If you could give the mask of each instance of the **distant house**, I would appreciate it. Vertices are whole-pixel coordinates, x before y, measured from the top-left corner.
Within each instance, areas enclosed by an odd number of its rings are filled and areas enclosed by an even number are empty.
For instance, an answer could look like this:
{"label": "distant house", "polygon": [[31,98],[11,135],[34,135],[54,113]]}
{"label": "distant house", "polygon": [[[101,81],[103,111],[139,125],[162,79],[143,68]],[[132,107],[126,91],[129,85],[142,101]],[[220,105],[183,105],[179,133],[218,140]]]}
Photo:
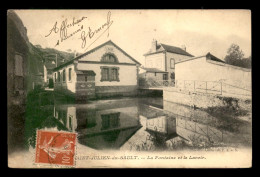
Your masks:
{"label": "distant house", "polygon": [[49,86],[53,84],[53,75],[52,77],[53,70],[56,66],[56,63],[52,61],[49,61],[45,62],[45,63],[43,67],[44,67],[44,81],[45,85]]}
{"label": "distant house", "polygon": [[152,78],[158,80],[165,80],[174,79],[175,68],[175,64],[182,61],[190,58],[194,56],[187,52],[185,47],[181,48],[164,44],[160,43],[159,42],[158,44],[156,40],[152,40],[152,45],[150,51],[144,54],[145,58],[145,66],[141,69],[144,69],[146,74],[142,75],[147,78]]}
{"label": "distant house", "polygon": [[111,41],[109,41],[77,57],[72,60],[61,65],[53,69],[54,89],[56,91],[63,91],[69,94],[74,95],[78,98],[86,99],[87,98],[94,98],[97,96],[130,95],[136,94],[137,90],[138,82],[138,70],[140,63],[133,58]]}

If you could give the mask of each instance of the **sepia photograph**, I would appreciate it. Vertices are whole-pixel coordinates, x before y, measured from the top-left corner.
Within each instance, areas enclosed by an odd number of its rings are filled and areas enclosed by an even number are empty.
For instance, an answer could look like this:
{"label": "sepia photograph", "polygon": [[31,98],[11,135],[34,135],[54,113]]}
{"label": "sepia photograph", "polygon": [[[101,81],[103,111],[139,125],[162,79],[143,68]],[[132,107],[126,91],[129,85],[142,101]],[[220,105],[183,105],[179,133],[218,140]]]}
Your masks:
{"label": "sepia photograph", "polygon": [[87,10],[48,10],[10,9],[6,11],[7,17],[7,92],[8,168],[15,168],[248,168],[252,167],[252,78],[251,69],[252,53],[251,10],[164,9],[145,9],[121,10],[117,9]]}

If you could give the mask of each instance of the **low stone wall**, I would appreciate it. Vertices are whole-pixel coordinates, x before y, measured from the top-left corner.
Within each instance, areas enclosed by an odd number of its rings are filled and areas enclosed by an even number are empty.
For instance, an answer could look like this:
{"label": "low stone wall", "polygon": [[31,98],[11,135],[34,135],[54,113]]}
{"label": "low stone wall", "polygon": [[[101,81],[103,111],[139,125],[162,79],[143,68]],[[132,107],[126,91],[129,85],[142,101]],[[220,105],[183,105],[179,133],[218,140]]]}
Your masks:
{"label": "low stone wall", "polygon": [[251,104],[251,100],[247,99],[228,97],[220,95],[209,94],[203,93],[198,93],[186,91],[180,91],[176,89],[164,89],[163,92],[163,100],[168,101],[184,105],[186,105],[197,108],[221,107],[231,106],[235,108],[238,107],[244,107],[248,109],[248,105],[251,105],[249,104],[245,104],[245,102],[250,102]]}
{"label": "low stone wall", "polygon": [[[138,88],[136,85],[122,86],[94,86],[94,83],[77,83],[76,86],[76,93],[73,93],[67,89],[67,87],[63,84],[55,84],[54,89],[57,93],[58,92],[71,96],[75,96],[76,98],[83,99],[83,100],[89,98],[87,99],[92,99],[105,97],[122,96],[136,96],[138,93]],[[91,87],[89,88],[88,84],[91,84]],[[82,85],[84,85],[84,88],[81,88]]]}
{"label": "low stone wall", "polygon": [[137,95],[137,86],[135,85],[131,85],[129,86],[96,86],[96,96],[99,97],[116,96],[133,96]]}

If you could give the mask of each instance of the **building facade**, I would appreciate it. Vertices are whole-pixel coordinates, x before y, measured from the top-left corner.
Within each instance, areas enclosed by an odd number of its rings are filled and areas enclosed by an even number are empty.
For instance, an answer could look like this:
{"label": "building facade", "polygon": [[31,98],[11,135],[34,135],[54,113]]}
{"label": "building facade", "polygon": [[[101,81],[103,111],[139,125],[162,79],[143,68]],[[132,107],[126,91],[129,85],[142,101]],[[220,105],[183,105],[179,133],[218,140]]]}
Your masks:
{"label": "building facade", "polygon": [[191,59],[181,62],[177,63],[175,68],[176,72],[176,80],[179,81],[183,81],[187,80],[192,81],[220,81],[224,83],[239,87],[246,88],[250,88],[251,86],[251,69],[248,69],[235,66],[227,64],[223,61],[212,55],[212,54],[209,53],[203,56],[190,58]]}
{"label": "building facade", "polygon": [[153,78],[156,80],[167,80],[174,79],[175,75],[175,64],[182,61],[190,58],[194,56],[192,55],[187,52],[185,46],[183,49],[178,47],[168,45],[160,43],[159,42],[158,44],[156,40],[152,40],[152,45],[150,51],[145,54],[144,53],[145,59],[145,65],[143,68],[147,74],[144,75],[148,77],[145,77]]}
{"label": "building facade", "polygon": [[93,98],[105,96],[126,95],[135,95],[137,91],[138,83],[138,72],[140,63],[133,58],[111,41],[109,41],[77,57],[72,60],[57,67],[53,69],[54,91],[63,91],[69,94],[75,95],[78,98],[86,99],[87,98]]}
{"label": "building facade", "polygon": [[27,91],[26,87],[27,67],[26,69],[28,53],[29,52],[28,45],[29,41],[27,35],[27,31],[23,24],[21,20],[13,10],[9,10],[7,14],[7,86],[8,106],[12,106],[15,105],[20,106],[25,104],[26,97]]}

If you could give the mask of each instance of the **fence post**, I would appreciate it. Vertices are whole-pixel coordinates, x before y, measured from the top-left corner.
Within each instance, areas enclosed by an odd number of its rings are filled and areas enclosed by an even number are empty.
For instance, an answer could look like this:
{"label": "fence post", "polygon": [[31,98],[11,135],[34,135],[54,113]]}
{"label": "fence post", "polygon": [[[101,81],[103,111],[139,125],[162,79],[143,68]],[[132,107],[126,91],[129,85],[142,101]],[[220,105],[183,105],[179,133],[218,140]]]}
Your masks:
{"label": "fence post", "polygon": [[194,93],[195,91],[195,79],[194,81]]}

